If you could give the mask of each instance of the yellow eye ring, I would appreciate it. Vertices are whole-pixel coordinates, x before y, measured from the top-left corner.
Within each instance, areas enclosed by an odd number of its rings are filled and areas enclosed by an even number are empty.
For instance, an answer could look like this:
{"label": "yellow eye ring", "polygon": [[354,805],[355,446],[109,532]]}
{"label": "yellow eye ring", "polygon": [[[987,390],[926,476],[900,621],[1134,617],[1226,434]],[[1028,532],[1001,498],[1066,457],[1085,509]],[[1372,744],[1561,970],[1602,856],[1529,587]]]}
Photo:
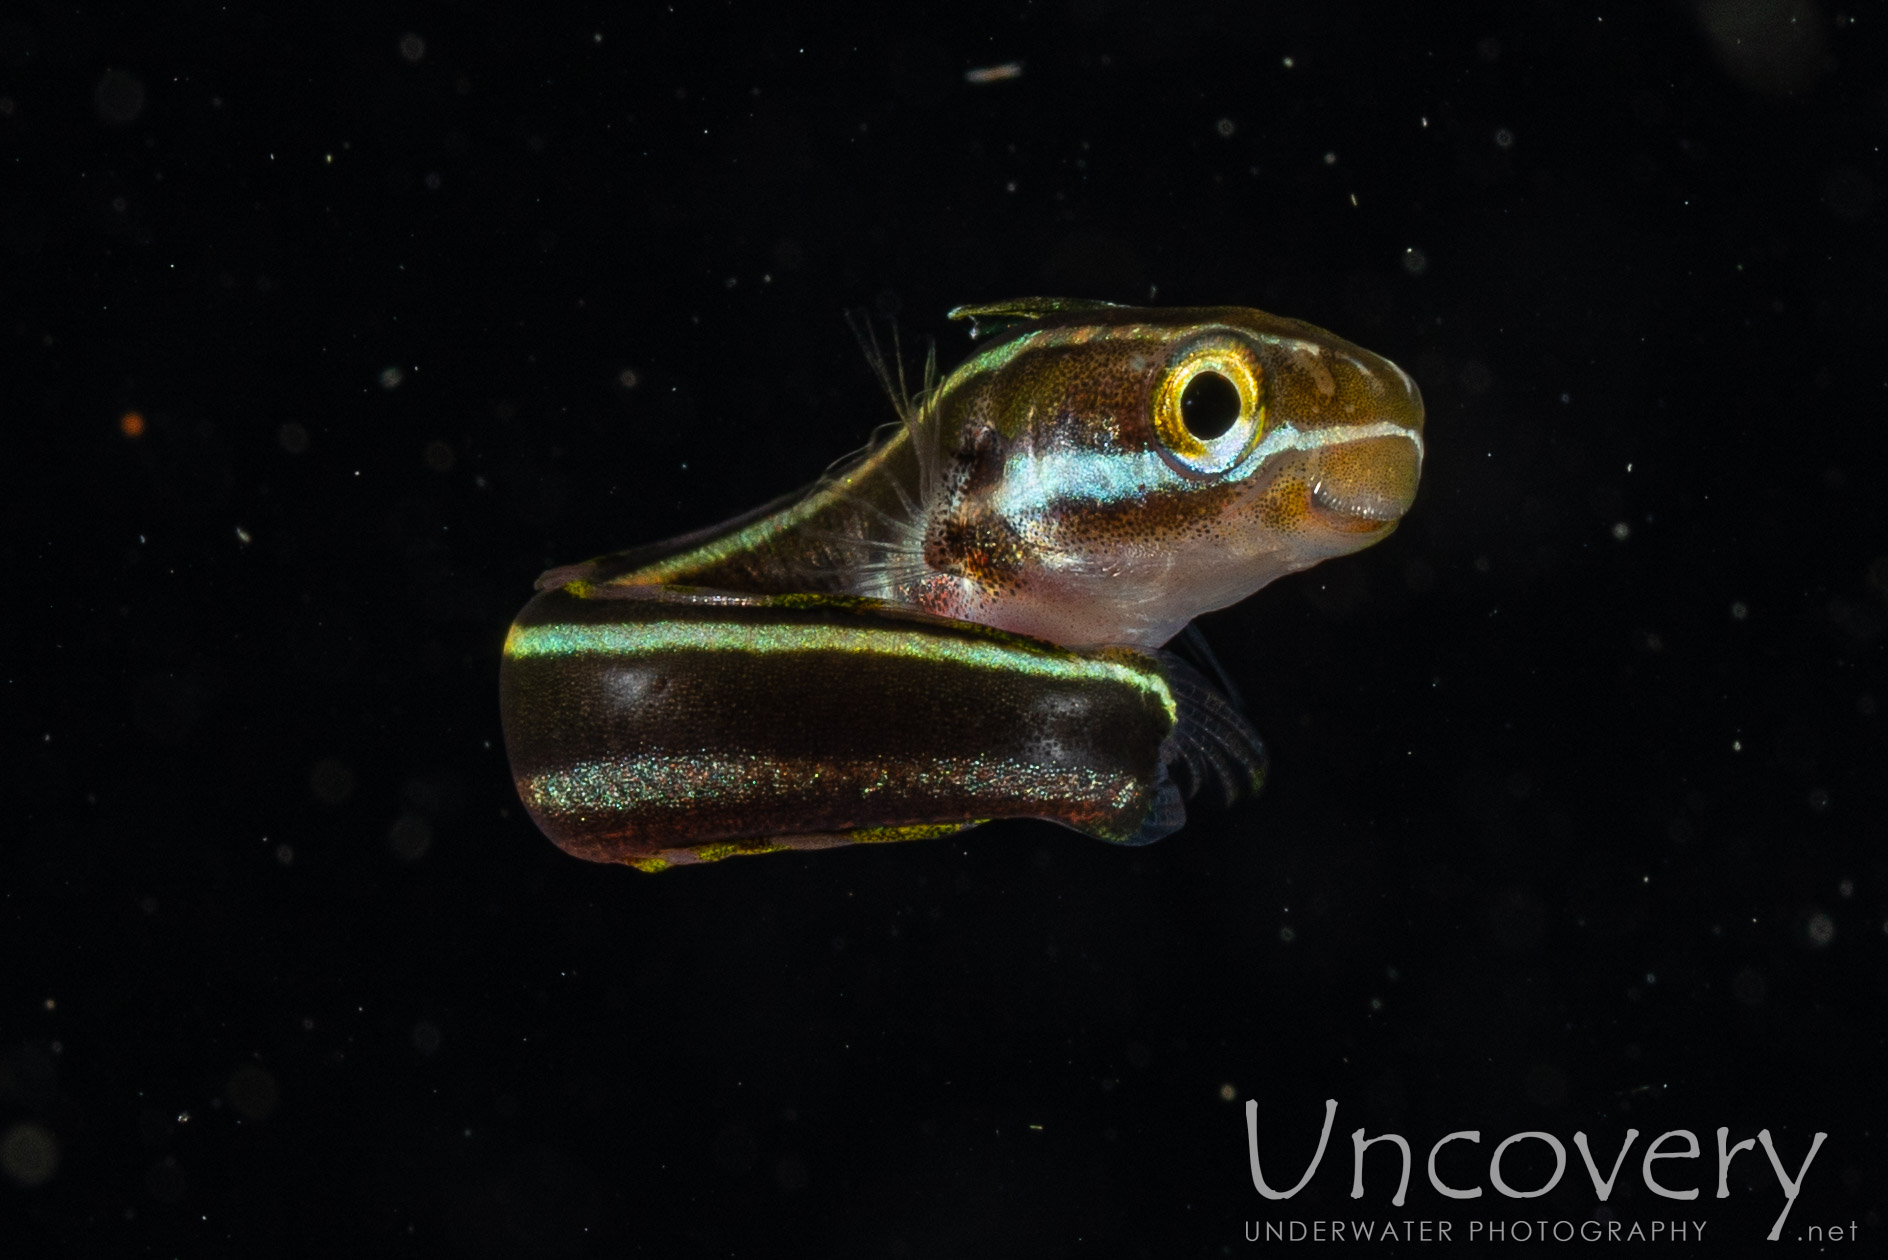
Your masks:
{"label": "yellow eye ring", "polygon": [[[1262,372],[1243,343],[1228,341],[1195,346],[1169,368],[1157,386],[1153,398],[1153,427],[1163,456],[1182,474],[1199,477],[1217,476],[1238,465],[1255,448],[1263,434],[1266,409],[1261,382]],[[1202,432],[1189,425],[1189,402],[1207,396],[1229,409],[1236,392],[1237,412],[1210,418]],[[1205,378],[1219,377],[1223,385]]]}

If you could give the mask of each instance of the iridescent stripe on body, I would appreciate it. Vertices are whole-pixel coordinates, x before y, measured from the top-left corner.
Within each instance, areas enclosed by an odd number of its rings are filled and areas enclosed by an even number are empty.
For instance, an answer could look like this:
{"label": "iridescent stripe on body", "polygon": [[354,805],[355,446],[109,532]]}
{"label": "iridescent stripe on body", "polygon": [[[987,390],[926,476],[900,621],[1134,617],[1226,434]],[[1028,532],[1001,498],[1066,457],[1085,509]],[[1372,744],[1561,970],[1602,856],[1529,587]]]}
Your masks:
{"label": "iridescent stripe on body", "polygon": [[824,783],[833,793],[856,794],[863,803],[883,791],[956,798],[989,796],[1006,792],[1112,810],[1129,808],[1145,786],[1080,765],[1058,766],[1006,758],[942,757],[923,763],[893,766],[878,758],[842,760],[757,754],[709,755],[690,753],[646,753],[614,759],[585,761],[522,779],[519,785],[529,807],[550,814],[573,815],[634,811],[655,802],[682,808],[698,802],[727,806],[767,804],[776,798],[802,796],[808,783]]}
{"label": "iridescent stripe on body", "polygon": [[[1154,489],[1169,492],[1197,489],[1174,474],[1160,457],[1153,453],[1078,450],[1026,451],[1008,460],[1004,482],[991,500],[996,510],[1014,518],[1042,514],[1076,503],[1108,504],[1145,501]],[[1424,449],[1420,433],[1387,421],[1345,427],[1307,430],[1284,425],[1271,430],[1242,462],[1244,466],[1257,465],[1285,452],[1306,452],[1371,438],[1391,438],[1411,441],[1420,460]]]}
{"label": "iridescent stripe on body", "polygon": [[595,654],[629,658],[662,652],[699,651],[764,655],[786,653],[841,653],[890,656],[1068,681],[1125,685],[1153,692],[1172,719],[1176,711],[1172,691],[1157,673],[1096,655],[1080,655],[1040,644],[1040,651],[1025,653],[1013,645],[956,638],[887,626],[772,625],[664,620],[660,621],[512,626],[507,637],[504,655],[513,660]]}

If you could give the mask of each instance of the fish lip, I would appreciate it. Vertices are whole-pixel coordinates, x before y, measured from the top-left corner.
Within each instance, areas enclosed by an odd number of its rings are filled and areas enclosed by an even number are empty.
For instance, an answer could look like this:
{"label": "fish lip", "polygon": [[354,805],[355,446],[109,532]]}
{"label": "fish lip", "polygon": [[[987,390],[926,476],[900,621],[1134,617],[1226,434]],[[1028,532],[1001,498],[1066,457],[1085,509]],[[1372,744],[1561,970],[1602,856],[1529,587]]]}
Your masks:
{"label": "fish lip", "polygon": [[1348,529],[1359,530],[1395,524],[1406,512],[1389,502],[1372,505],[1343,500],[1327,493],[1323,481],[1312,484],[1309,495],[1312,508],[1328,521],[1342,522]]}
{"label": "fish lip", "polygon": [[[1321,447],[1314,458],[1311,481],[1306,498],[1309,511],[1323,527],[1350,534],[1371,534],[1388,531],[1410,511],[1420,482],[1424,451],[1419,431],[1405,430],[1396,434],[1377,432]],[[1339,470],[1334,480],[1319,464],[1324,458],[1342,453],[1353,444],[1375,444],[1395,437],[1406,439],[1413,449],[1414,465],[1407,470],[1408,485],[1391,488],[1374,476],[1357,477],[1354,467],[1348,476]]]}
{"label": "fish lip", "polygon": [[1309,504],[1311,514],[1321,527],[1332,532],[1356,536],[1386,536],[1400,524],[1401,516],[1371,516],[1346,507],[1332,505],[1320,499],[1314,491]]}

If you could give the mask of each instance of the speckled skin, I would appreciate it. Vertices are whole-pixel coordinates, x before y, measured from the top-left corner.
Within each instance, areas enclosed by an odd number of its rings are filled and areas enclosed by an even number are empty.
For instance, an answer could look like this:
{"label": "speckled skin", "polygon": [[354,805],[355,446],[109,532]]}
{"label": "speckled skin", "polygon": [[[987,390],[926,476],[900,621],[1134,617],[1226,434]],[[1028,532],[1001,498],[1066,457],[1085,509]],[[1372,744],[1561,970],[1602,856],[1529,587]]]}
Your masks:
{"label": "speckled skin", "polygon": [[[1008,323],[940,384],[907,406],[903,427],[802,494],[719,528],[545,574],[508,640],[500,687],[507,743],[520,792],[540,827],[571,854],[659,869],[728,855],[940,834],[995,817],[1042,817],[1117,843],[1142,843],[1178,828],[1185,812],[1169,767],[1185,762],[1189,785],[1216,778],[1231,795],[1259,786],[1265,754],[1245,721],[1183,664],[1151,653],[1200,613],[1234,602],[1276,577],[1384,538],[1413,501],[1422,459],[1422,405],[1415,384],[1393,364],[1312,326],[1241,308],[1142,309],[1056,299],[1028,299],[954,311],[952,315]],[[1183,400],[1203,372],[1238,409],[1197,430]]]}
{"label": "speckled skin", "polygon": [[[953,315],[1020,321],[994,337],[915,406],[896,435],[779,510],[719,533],[682,539],[656,560],[642,554],[596,561],[546,576],[637,584],[679,583],[762,593],[829,591],[876,597],[1073,646],[1160,646],[1199,614],[1240,600],[1275,578],[1386,538],[1413,501],[1421,467],[1423,410],[1416,384],[1393,363],[1309,324],[1238,307],[1148,309],[1040,298],[961,309]],[[1162,383],[1202,355],[1242,364],[1256,388],[1248,404],[1251,439],[1225,469],[1201,473],[1173,453],[1172,393]]]}

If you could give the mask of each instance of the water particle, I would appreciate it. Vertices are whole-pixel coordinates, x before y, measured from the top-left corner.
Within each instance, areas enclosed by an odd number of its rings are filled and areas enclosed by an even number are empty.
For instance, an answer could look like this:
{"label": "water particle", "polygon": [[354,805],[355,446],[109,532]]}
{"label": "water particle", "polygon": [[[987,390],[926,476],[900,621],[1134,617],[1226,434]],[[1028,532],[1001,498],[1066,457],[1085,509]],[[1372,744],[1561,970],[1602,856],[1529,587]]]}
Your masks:
{"label": "water particle", "polygon": [[0,1170],[22,1187],[36,1187],[49,1181],[57,1170],[60,1152],[56,1138],[49,1130],[37,1124],[27,1122],[13,1125],[0,1138]]}
{"label": "water particle", "polygon": [[94,106],[100,120],[110,125],[123,125],[134,121],[141,113],[146,102],[145,87],[139,78],[123,70],[113,69],[105,72],[94,88]]}
{"label": "water particle", "polygon": [[429,851],[433,837],[431,826],[423,816],[415,812],[408,812],[400,816],[390,828],[388,838],[389,848],[398,859],[405,862],[417,861]]}
{"label": "water particle", "polygon": [[982,85],[1016,79],[1023,77],[1023,62],[1014,61],[966,70],[963,76],[966,82],[973,85]]}
{"label": "water particle", "polygon": [[311,768],[309,775],[309,789],[316,799],[323,804],[333,806],[344,804],[353,794],[355,787],[355,776],[350,768],[337,759],[327,757]]}

